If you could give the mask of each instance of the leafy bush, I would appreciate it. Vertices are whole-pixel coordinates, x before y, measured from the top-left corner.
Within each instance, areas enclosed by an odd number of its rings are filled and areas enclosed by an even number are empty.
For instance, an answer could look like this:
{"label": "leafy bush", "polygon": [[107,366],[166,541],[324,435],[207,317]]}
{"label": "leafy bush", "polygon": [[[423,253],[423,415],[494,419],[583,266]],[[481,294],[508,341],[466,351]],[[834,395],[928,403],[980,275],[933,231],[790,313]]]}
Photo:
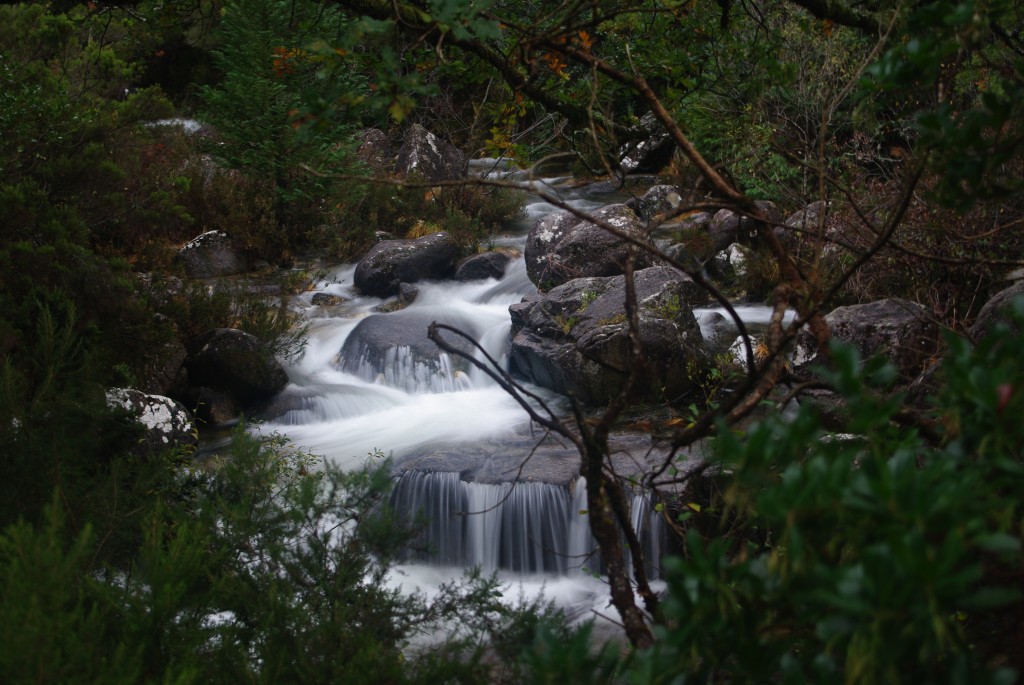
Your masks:
{"label": "leafy bush", "polygon": [[[88,526],[69,536],[58,503],[50,508],[44,525],[14,524],[0,532],[0,576],[7,590],[0,604],[0,665],[8,683],[46,683],[175,682],[179,683],[296,682],[393,683],[488,682],[491,667],[481,661],[487,631],[502,631],[517,614],[498,603],[494,581],[474,574],[445,588],[431,602],[390,589],[385,580],[393,554],[406,540],[401,526],[382,508],[391,482],[389,463],[379,461],[356,473],[340,473],[275,437],[259,438],[239,430],[228,454],[203,467],[180,471],[176,484],[158,491],[159,507],[135,522],[142,539],[136,553],[109,565],[95,567],[96,532]],[[425,651],[412,648],[409,641],[433,635],[434,646]]]}
{"label": "leafy bush", "polygon": [[337,227],[325,227],[319,242],[326,245],[334,257],[345,259],[357,258],[372,245],[376,231],[387,232],[399,238],[415,238],[442,230],[449,232],[465,254],[473,253],[496,232],[521,215],[524,195],[517,190],[469,185],[426,188],[419,185],[406,186],[369,182],[348,187],[347,203],[341,207],[336,218]]}
{"label": "leafy bush", "polygon": [[212,287],[202,283],[188,283],[181,291],[174,294],[164,306],[164,310],[173,318],[181,335],[187,340],[215,328],[235,328],[250,334],[263,341],[274,355],[287,359],[300,355],[305,345],[305,338],[308,327],[297,314],[287,309],[287,299],[283,296],[276,305],[257,289],[248,284],[223,281]]}
{"label": "leafy bush", "polygon": [[1019,647],[998,632],[1024,601],[1017,579],[1021,562],[1024,433],[1019,418],[1024,402],[1016,381],[1024,373],[1017,340],[1003,332],[972,349],[966,341],[952,337],[943,371],[945,382],[929,425],[942,428],[942,435],[930,438],[895,421],[901,399],[878,393],[872,386],[892,380],[892,369],[876,359],[862,364],[850,347],[833,346],[837,369],[829,378],[850,403],[849,435],[827,434],[812,411],[804,407],[793,420],[770,419],[749,429],[742,438],[723,431],[716,444],[721,467],[731,473],[723,497],[728,518],[740,529],[703,538],[693,526],[689,531],[685,557],[666,560],[668,590],[658,644],[638,657],[636,682],[685,682],[1010,683],[1015,675],[1001,664],[1021,665]]}

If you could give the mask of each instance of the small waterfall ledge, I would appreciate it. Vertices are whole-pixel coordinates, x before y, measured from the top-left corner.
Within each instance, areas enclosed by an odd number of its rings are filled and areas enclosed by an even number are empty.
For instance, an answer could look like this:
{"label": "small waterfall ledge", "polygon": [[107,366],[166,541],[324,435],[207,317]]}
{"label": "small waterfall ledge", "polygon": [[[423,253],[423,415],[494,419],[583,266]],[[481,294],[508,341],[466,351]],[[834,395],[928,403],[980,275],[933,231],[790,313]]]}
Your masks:
{"label": "small waterfall ledge", "polygon": [[[410,559],[425,563],[463,568],[477,566],[486,572],[504,570],[527,574],[555,574],[600,573],[600,563],[588,523],[585,479],[578,477],[567,484],[519,481],[500,483],[466,482],[458,472],[409,470],[399,475],[390,502],[395,512],[418,526],[419,535],[408,551]],[[642,543],[649,577],[658,577],[658,563],[665,533],[660,515],[653,507],[648,493],[634,493],[631,499],[631,517]]]}

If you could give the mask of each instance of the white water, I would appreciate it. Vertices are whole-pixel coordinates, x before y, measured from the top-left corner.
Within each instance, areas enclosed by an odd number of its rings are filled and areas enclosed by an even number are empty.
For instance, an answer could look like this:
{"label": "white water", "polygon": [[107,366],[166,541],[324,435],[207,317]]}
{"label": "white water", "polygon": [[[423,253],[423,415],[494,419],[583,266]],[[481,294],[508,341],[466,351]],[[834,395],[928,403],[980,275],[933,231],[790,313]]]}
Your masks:
{"label": "white water", "polygon": [[[373,316],[394,316],[372,312],[383,300],[361,296],[353,287],[354,265],[335,268],[316,290],[348,298],[344,304],[327,307],[312,306],[310,292],[294,302],[311,324],[309,342],[304,355],[288,369],[290,383],[276,403],[283,409],[259,430],[284,434],[296,444],[346,469],[357,469],[378,449],[398,462],[440,450],[485,449],[523,460],[531,453],[520,438],[528,431],[527,414],[511,397],[477,369],[459,370],[445,357],[432,364],[415,361],[407,349],[391,348],[383,364],[347,360],[343,371],[338,354],[361,320]],[[431,595],[438,585],[460,576],[469,565],[498,573],[509,601],[541,592],[572,615],[588,618],[597,613],[609,613],[607,587],[594,572],[599,568],[587,522],[583,481],[566,484],[466,482],[459,471],[407,471],[397,482],[393,501],[403,512],[429,514],[424,550],[410,552],[409,561],[395,568],[389,582],[394,586]],[[502,365],[507,361],[510,325],[508,307],[535,293],[521,258],[510,265],[504,279],[469,283],[418,283],[419,296],[404,312],[429,314],[456,313],[490,355]],[[522,249],[528,225],[554,208],[536,198],[528,205],[520,228],[494,242]],[[652,559],[659,558],[658,536],[647,531],[652,505],[641,496],[633,501],[634,523],[644,536]],[[605,203],[569,192],[561,179],[546,179],[545,188],[558,190],[575,207],[593,210]],[[530,389],[557,405],[560,399],[539,388]]]}

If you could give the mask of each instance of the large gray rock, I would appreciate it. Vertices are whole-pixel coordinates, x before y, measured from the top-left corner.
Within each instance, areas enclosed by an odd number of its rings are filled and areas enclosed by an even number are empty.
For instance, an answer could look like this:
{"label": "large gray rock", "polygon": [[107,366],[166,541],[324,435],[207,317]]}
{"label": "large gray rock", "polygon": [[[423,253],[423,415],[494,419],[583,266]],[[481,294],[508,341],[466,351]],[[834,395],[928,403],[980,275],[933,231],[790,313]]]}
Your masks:
{"label": "large gray rock", "polygon": [[[563,394],[573,394],[587,404],[603,404],[616,395],[628,375],[631,349],[625,312],[625,276],[576,279],[555,288],[545,295],[510,307],[512,318],[511,368],[535,383]],[[690,389],[696,380],[694,369],[703,369],[707,358],[703,338],[692,308],[707,301],[706,293],[683,274],[667,267],[652,267],[637,272],[635,278],[640,320],[640,335],[647,361],[646,373],[637,391],[640,397],[659,400],[673,399]]]}
{"label": "large gray rock", "polygon": [[[623,267],[630,243],[592,222],[581,220],[569,212],[552,213],[534,224],[528,235],[524,255],[528,277],[541,290],[546,290],[576,278],[619,275],[623,273]],[[635,212],[622,203],[601,208],[592,214],[595,219],[608,223],[622,233],[646,240],[643,224]],[[640,250],[634,267],[640,269],[654,264],[650,253]]]}
{"label": "large gray rock", "polygon": [[209,231],[194,238],[179,250],[177,258],[183,266],[186,275],[190,278],[208,278],[238,274],[248,270],[249,264],[244,255],[233,247],[227,234],[219,231]]}
{"label": "large gray rock", "polygon": [[423,280],[437,280],[447,278],[453,275],[459,250],[453,239],[444,231],[413,240],[386,240],[378,243],[367,252],[357,265],[354,276],[354,284],[364,295],[386,297],[398,294],[400,282],[412,283]]}
{"label": "large gray rock", "polygon": [[155,456],[172,449],[194,449],[198,442],[195,425],[189,412],[183,405],[165,396],[147,394],[135,389],[127,388],[112,388],[106,392],[107,405],[112,408],[123,409],[131,416],[133,421],[143,428],[143,433],[131,450],[138,456]]}
{"label": "large gray rock", "polygon": [[1024,281],[1019,281],[997,293],[983,306],[970,330],[971,337],[976,341],[992,333],[1000,322],[1009,327],[1012,332],[1019,333],[1021,329],[1019,323],[1011,318],[1012,304],[1014,299],[1024,295]]}
{"label": "large gray rock", "polygon": [[[835,339],[853,344],[864,359],[880,353],[895,366],[902,382],[908,383],[917,377],[926,363],[939,349],[939,329],[923,305],[897,298],[891,298],[864,304],[839,307],[824,317]],[[814,361],[818,354],[812,335],[806,331],[798,335],[796,357],[798,363]]]}
{"label": "large gray rock", "polygon": [[649,113],[642,117],[639,125],[636,130],[638,140],[624,145],[620,151],[620,166],[623,171],[631,174],[650,173],[658,173],[671,161],[676,148],[675,143],[667,132],[656,119],[653,114]]}
{"label": "large gray rock", "polygon": [[503,277],[506,268],[511,260],[508,254],[495,251],[489,251],[473,255],[459,262],[454,276],[455,280],[464,282],[468,281],[483,280],[489,278],[499,279]]}
{"label": "large gray rock", "polygon": [[394,171],[401,176],[417,175],[429,181],[436,181],[465,178],[468,168],[468,160],[465,154],[458,150],[450,143],[429,132],[421,125],[414,123],[406,133],[404,141],[398,153]]}
{"label": "large gray rock", "polygon": [[643,221],[649,221],[657,217],[669,215],[679,209],[682,205],[684,200],[681,192],[678,187],[671,185],[657,185],[652,187],[640,197],[626,202],[627,206],[633,209]]}
{"label": "large gray rock", "polygon": [[[376,381],[413,392],[451,390],[460,386],[470,365],[465,359],[456,355],[442,357],[442,352],[427,335],[429,325],[434,321],[455,327],[477,339],[483,332],[473,320],[442,306],[431,306],[402,310],[386,314],[375,314],[362,319],[345,340],[338,359],[340,369],[369,381]],[[462,351],[472,354],[473,346],[466,339],[445,331],[442,336]]]}
{"label": "large gray rock", "polygon": [[[715,251],[720,251],[737,242],[751,244],[756,237],[756,223],[753,219],[728,209],[722,209],[714,214],[708,227]],[[762,212],[769,221],[780,222],[782,218],[780,210],[771,201],[756,201],[755,204]]]}
{"label": "large gray rock", "polygon": [[206,332],[192,342],[185,364],[190,386],[198,388],[210,388],[224,392],[231,396],[238,406],[245,408],[270,398],[286,386],[288,379],[284,369],[261,340],[240,330],[221,328]]}
{"label": "large gray rock", "polygon": [[788,216],[784,222],[784,226],[788,229],[793,229],[801,233],[812,233],[817,231],[823,222],[825,222],[825,228],[828,229],[827,217],[830,206],[828,202],[820,201],[815,201],[804,208]]}

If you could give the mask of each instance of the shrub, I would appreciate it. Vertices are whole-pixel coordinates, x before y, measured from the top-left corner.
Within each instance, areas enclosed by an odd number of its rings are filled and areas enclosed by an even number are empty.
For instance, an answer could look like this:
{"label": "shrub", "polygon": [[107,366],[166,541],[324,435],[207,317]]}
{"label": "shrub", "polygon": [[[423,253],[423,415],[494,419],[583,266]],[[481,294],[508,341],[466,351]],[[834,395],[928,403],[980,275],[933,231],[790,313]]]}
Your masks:
{"label": "shrub", "polygon": [[[59,683],[164,682],[188,683],[287,682],[399,683],[490,682],[491,667],[480,660],[485,636],[523,618],[498,603],[494,580],[474,574],[448,586],[431,602],[390,589],[385,581],[393,554],[406,540],[402,527],[383,507],[391,481],[389,463],[372,457],[365,470],[344,474],[287,445],[278,437],[257,437],[239,429],[227,454],[209,464],[180,470],[174,485],[155,492],[159,507],[134,522],[141,541],[136,552],[97,568],[93,554],[99,540],[90,526],[70,535],[57,503],[50,508],[44,525],[15,524],[0,531],[0,578],[8,591],[0,602],[0,664],[7,682]],[[409,641],[429,634],[438,639],[430,651],[412,649]]]}
{"label": "shrub", "polygon": [[944,386],[932,413],[944,434],[929,439],[895,421],[901,399],[876,392],[873,385],[891,381],[893,370],[877,359],[862,363],[850,347],[833,346],[837,369],[829,379],[849,402],[850,435],[827,434],[812,411],[803,407],[794,420],[769,419],[749,429],[742,439],[723,430],[717,442],[718,462],[729,473],[723,499],[733,531],[704,537],[691,525],[684,557],[666,560],[668,589],[658,644],[638,658],[639,682],[686,682],[1009,683],[1015,676],[1004,664],[1021,667],[1019,651],[1000,629],[1024,600],[1017,581],[1021,560],[1024,434],[1019,419],[1024,400],[1015,383],[1024,372],[1016,341],[1004,331],[973,349],[962,339],[950,338]]}

